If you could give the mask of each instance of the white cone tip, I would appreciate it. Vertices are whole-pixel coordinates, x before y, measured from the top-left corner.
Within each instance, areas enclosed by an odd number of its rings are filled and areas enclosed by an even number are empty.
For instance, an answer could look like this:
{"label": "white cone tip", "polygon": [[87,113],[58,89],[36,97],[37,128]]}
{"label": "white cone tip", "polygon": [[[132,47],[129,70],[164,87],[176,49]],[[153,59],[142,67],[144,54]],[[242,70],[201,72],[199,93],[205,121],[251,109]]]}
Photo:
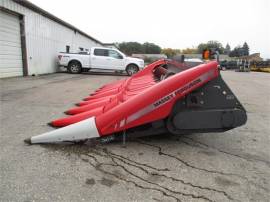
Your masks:
{"label": "white cone tip", "polygon": [[49,143],[53,143],[69,141],[77,141],[94,138],[100,137],[99,133],[96,127],[95,121],[95,117],[92,117],[87,119],[65,127],[48,132],[44,133],[40,135],[34,136],[30,138],[24,140],[25,143],[30,144]]}

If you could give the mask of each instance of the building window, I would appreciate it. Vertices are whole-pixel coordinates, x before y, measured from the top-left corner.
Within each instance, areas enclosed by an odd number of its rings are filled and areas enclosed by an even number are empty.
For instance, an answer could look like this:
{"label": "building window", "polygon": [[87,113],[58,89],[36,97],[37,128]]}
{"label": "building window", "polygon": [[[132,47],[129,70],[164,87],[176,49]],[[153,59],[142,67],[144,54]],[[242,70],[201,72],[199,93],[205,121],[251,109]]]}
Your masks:
{"label": "building window", "polygon": [[69,53],[70,51],[70,46],[66,46],[66,53]]}
{"label": "building window", "polygon": [[79,48],[80,51],[84,51],[84,48],[80,47]]}

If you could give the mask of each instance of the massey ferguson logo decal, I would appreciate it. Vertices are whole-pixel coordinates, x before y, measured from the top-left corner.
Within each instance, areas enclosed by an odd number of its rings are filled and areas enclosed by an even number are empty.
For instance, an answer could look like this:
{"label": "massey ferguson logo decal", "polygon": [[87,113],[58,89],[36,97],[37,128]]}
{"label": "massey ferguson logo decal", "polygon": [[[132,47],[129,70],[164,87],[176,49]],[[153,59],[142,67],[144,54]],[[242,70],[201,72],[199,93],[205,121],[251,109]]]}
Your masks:
{"label": "massey ferguson logo decal", "polygon": [[177,95],[181,94],[187,90],[191,88],[202,81],[199,77],[198,79],[195,80],[181,88],[175,91],[176,96]]}
{"label": "massey ferguson logo decal", "polygon": [[122,122],[121,120],[119,126],[122,127],[127,124],[138,119],[143,116],[151,112],[165,104],[172,100],[175,96],[180,95],[181,95],[188,90],[201,82],[203,82],[205,81],[214,75],[214,72],[208,72],[202,75],[198,78],[190,82],[184,86],[163,97],[150,105],[147,106],[143,108],[135,113],[130,115],[127,119],[123,119]]}
{"label": "massey ferguson logo decal", "polygon": [[155,108],[163,104],[164,104],[173,98],[175,95],[174,93],[171,94],[166,96],[162,98],[155,103],[153,104]]}
{"label": "massey ferguson logo decal", "polygon": [[168,102],[174,97],[177,95],[179,95],[183,93],[187,90],[191,88],[202,81],[200,78],[197,79],[191,82],[183,87],[178,89],[172,93],[162,98],[153,104],[154,107],[156,108]]}

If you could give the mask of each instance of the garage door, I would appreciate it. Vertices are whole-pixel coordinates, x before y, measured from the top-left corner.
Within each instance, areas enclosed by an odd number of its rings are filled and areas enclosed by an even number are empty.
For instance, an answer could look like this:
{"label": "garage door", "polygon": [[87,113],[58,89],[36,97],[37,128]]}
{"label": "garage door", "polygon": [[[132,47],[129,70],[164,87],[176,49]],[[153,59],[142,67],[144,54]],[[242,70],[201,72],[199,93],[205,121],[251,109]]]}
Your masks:
{"label": "garage door", "polygon": [[5,12],[0,10],[0,20],[1,24],[0,29],[0,77],[2,78],[7,77],[18,76],[22,76],[23,74],[23,67],[22,58],[21,43],[20,30],[19,17]]}

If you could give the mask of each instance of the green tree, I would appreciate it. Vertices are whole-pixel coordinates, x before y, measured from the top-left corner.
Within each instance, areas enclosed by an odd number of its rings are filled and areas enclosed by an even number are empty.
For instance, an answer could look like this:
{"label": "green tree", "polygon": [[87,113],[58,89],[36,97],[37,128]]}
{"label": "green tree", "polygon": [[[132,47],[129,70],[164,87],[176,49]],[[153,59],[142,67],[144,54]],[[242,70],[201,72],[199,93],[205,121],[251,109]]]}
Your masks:
{"label": "green tree", "polygon": [[161,52],[161,48],[157,45],[153,43],[145,42],[146,43],[142,44],[143,49],[143,53],[148,54],[160,54]]}
{"label": "green tree", "polygon": [[180,49],[165,48],[163,49],[162,49],[161,53],[164,54],[169,58],[171,58],[176,55],[181,53]]}
{"label": "green tree", "polygon": [[250,55],[249,54],[249,47],[247,43],[245,41],[242,48],[243,50],[243,54],[246,56]]}
{"label": "green tree", "polygon": [[132,55],[134,53],[143,53],[143,47],[140,43],[136,42],[121,42],[123,43],[119,43],[118,46],[119,50],[123,52],[128,55]]}
{"label": "green tree", "polygon": [[229,55],[231,51],[231,48],[229,44],[227,42],[227,44],[224,50],[224,54]]}
{"label": "green tree", "polygon": [[217,41],[212,40],[210,41],[206,42],[208,43],[202,43],[198,45],[198,53],[202,53],[203,51],[203,50],[207,49],[211,49],[217,51],[221,54],[225,53],[224,52],[224,48],[221,43]]}
{"label": "green tree", "polygon": [[204,50],[208,48],[207,44],[206,43],[202,43],[198,45],[198,50],[197,48],[198,53],[202,53]]}
{"label": "green tree", "polygon": [[239,46],[237,46],[230,52],[229,56],[232,57],[240,57],[245,55],[245,51],[244,51],[243,47]]}
{"label": "green tree", "polygon": [[161,52],[161,48],[157,45],[153,43],[146,42],[143,44],[141,44],[137,42],[124,42],[120,43],[117,43],[117,45],[120,51],[121,51],[128,55],[131,55],[135,53],[148,54],[160,54]]}
{"label": "green tree", "polygon": [[187,49],[182,49],[181,53],[184,54],[194,54],[198,53],[198,49],[196,48],[185,48]]}

